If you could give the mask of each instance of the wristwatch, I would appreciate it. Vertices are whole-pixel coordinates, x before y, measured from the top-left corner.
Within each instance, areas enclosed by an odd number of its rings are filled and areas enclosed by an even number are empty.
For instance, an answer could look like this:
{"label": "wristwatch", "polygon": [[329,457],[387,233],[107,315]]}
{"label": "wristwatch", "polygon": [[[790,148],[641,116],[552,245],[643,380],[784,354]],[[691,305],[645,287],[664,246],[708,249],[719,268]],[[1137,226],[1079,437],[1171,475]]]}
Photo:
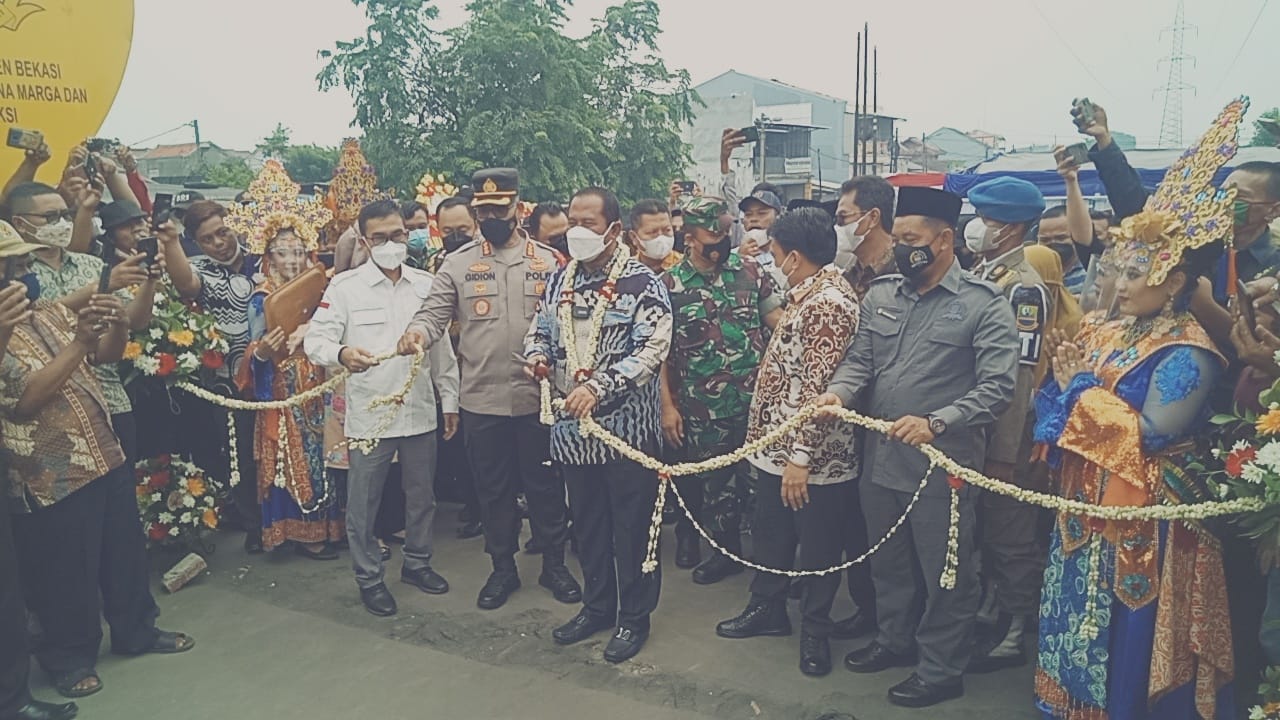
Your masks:
{"label": "wristwatch", "polygon": [[946,431],[948,426],[944,420],[937,416],[932,414],[926,416],[931,433],[935,436],[942,436]]}

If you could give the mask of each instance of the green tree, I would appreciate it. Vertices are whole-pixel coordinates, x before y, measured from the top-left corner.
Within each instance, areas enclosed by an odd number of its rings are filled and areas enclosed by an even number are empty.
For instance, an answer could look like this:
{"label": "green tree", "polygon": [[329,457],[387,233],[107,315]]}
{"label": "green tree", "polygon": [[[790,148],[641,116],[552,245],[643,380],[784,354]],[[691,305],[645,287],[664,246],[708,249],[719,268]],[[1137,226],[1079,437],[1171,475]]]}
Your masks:
{"label": "green tree", "polygon": [[534,200],[562,199],[584,185],[603,184],[614,188],[624,200],[665,195],[665,186],[688,164],[688,148],[680,138],[680,124],[691,117],[695,99],[686,72],[670,72],[657,56],[659,10],[655,0],[628,0],[607,10],[584,38],[566,35],[568,0],[471,0],[467,22],[440,35],[429,30],[436,11],[421,0],[352,0],[364,7],[372,25],[366,37],[339,44],[318,78],[322,90],[342,85],[355,97],[356,123],[364,130],[363,148],[385,184],[412,188],[423,171],[444,172],[461,184],[479,167],[508,164],[521,170],[523,197]]}
{"label": "green tree", "polygon": [[314,145],[299,145],[289,147],[284,153],[282,162],[286,170],[294,181],[300,183],[321,183],[330,181],[339,159],[339,152],[337,148]]}
{"label": "green tree", "polygon": [[1265,112],[1254,122],[1253,135],[1248,145],[1255,147],[1273,147],[1280,146],[1280,107]]}
{"label": "green tree", "polygon": [[269,158],[283,159],[290,146],[290,140],[291,130],[278,122],[276,128],[260,143],[255,147],[256,151]]}
{"label": "green tree", "polygon": [[232,158],[215,165],[203,168],[200,173],[205,182],[219,186],[245,190],[253,180],[255,175],[242,160]]}

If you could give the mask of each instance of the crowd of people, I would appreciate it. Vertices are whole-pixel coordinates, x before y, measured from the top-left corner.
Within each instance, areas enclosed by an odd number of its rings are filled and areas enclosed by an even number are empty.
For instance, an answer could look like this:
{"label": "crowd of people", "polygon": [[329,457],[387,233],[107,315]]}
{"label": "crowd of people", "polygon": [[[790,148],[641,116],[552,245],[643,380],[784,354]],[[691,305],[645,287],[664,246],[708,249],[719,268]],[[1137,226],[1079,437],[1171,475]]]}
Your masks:
{"label": "crowd of people", "polygon": [[[794,634],[788,600],[799,599],[799,671],[814,677],[832,672],[831,639],[868,639],[842,661],[852,673],[905,672],[887,701],[922,708],[963,696],[963,676],[1035,663],[1035,708],[1050,718],[1230,718],[1252,703],[1263,665],[1280,662],[1280,645],[1262,620],[1280,618],[1275,548],[1255,547],[1226,522],[1098,519],[972,486],[934,466],[917,447],[929,444],[963,466],[1015,487],[1105,507],[1191,504],[1215,496],[1201,476],[1210,414],[1232,408],[1278,378],[1280,163],[1240,163],[1217,185],[1214,174],[1229,165],[1244,104],[1235,102],[1152,193],[1111,138],[1104,109],[1073,117],[1106,190],[1111,213],[1091,212],[1070,154],[1059,153],[1066,203],[1050,206],[1035,184],[1005,176],[968,189],[972,218],[954,193],[854,176],[831,201],[791,200],[769,182],[742,192],[728,159],[747,139],[731,129],[722,136],[722,187],[712,193],[674,181],[669,197],[622,205],[610,189],[592,186],[523,213],[517,169],[480,169],[459,195],[431,204],[374,199],[343,229],[272,160],[239,201],[226,206],[188,193],[160,214],[127,148],[109,156],[74,147],[57,187],[34,181],[50,150],[31,150],[3,190],[0,250],[8,282],[0,290],[0,403],[6,486],[0,506],[0,720],[74,717],[76,705],[34,701],[27,686],[31,654],[63,697],[82,698],[105,688],[96,668],[104,617],[117,655],[190,651],[195,638],[158,628],[133,466],[160,453],[187,456],[227,486],[223,519],[242,528],[247,554],[291,549],[308,560],[331,561],[348,552],[363,607],[383,618],[399,611],[385,577],[394,544],[403,544],[400,583],[430,595],[451,591],[432,563],[438,496],[464,505],[460,537],[482,536],[493,569],[476,596],[479,609],[498,610],[522,587],[516,561],[525,517],[542,564],[538,585],[579,612],[551,633],[562,646],[610,632],[603,659],[620,664],[639,654],[654,628],[664,569],[649,565],[654,512],[666,479],[637,461],[634,452],[700,469],[673,482],[690,513],[674,512],[674,565],[705,586],[756,567],[743,611],[706,630],[728,640]],[[208,387],[223,397],[275,404],[229,407],[121,370],[131,333],[148,332],[157,297],[169,292],[211,316],[229,348]],[[839,407],[891,422],[884,435],[833,418]],[[850,618],[831,617],[843,586],[857,610]],[[587,418],[633,450],[624,454],[584,426]],[[543,424],[543,381],[556,401],[551,425]],[[316,392],[340,367],[350,373],[335,391]],[[303,322],[282,319],[308,293]],[[860,559],[845,572],[792,577]]]}

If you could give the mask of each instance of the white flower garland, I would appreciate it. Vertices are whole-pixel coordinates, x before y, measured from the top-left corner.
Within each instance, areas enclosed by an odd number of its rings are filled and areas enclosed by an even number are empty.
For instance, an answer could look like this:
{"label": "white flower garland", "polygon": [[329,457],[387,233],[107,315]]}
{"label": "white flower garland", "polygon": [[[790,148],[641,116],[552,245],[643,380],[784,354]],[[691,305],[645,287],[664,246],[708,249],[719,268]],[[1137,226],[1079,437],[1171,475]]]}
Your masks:
{"label": "white flower garland", "polygon": [[[229,410],[249,411],[272,410],[280,411],[278,430],[281,445],[286,431],[284,411],[322,397],[340,385],[351,373],[343,367],[325,383],[283,400],[261,401],[249,401],[226,397],[190,383],[178,383],[177,387],[207,402]],[[380,443],[379,436],[389,428],[417,377],[425,358],[424,351],[415,354],[404,385],[396,392],[386,396],[374,398],[367,407],[371,411],[384,406],[395,406],[383,415],[374,429],[372,438],[360,439],[347,438],[330,450],[336,450],[345,445],[368,454]],[[227,412],[227,424],[229,439],[230,483],[233,488],[241,482],[237,436],[233,413]],[[287,486],[283,454],[277,449],[275,486],[282,488]],[[398,356],[394,351],[374,358],[379,363]],[[315,505],[315,513],[328,498],[329,490]]]}
{"label": "white flower garland", "polygon": [[[760,566],[726,552],[733,559],[751,568],[792,577],[823,575],[841,571],[873,554],[903,522],[936,469],[942,469],[953,477],[947,561],[939,584],[946,589],[954,588],[958,566],[959,521],[959,486],[966,483],[1052,510],[1111,520],[1194,520],[1261,510],[1267,504],[1260,499],[1240,499],[1223,502],[1211,501],[1188,505],[1100,506],[1024,489],[986,476],[962,466],[931,445],[921,445],[920,449],[930,461],[929,469],[923,477],[912,502],[887,535],[861,558],[820,571],[790,571]],[[883,434],[890,428],[890,422],[869,418],[851,410],[810,405],[765,435],[735,451],[695,463],[668,464],[639,451],[602,427],[590,416],[579,420],[580,430],[585,437],[595,437],[624,457],[660,475],[662,485],[676,486],[669,479],[724,469],[734,465],[793,433],[817,414],[826,414]],[[656,536],[660,531],[662,498],[660,494],[650,533],[649,549],[643,566],[647,573],[656,568]],[[676,489],[676,498],[698,532],[717,550],[725,552],[698,523]],[[549,394],[543,392],[544,402],[562,408],[563,400],[549,401]],[[544,406],[541,415],[545,419],[551,412]]]}
{"label": "white flower garland", "polygon": [[959,494],[959,489],[953,485],[950,490],[950,500],[948,542],[943,572],[940,578],[940,587],[945,590],[953,590],[956,584],[959,558],[959,527],[960,523]]}
{"label": "white flower garland", "polygon": [[598,292],[590,320],[588,343],[590,364],[586,363],[578,350],[577,335],[572,312],[575,294],[574,285],[579,263],[572,259],[565,268],[561,298],[558,302],[557,313],[562,343],[565,349],[567,370],[575,384],[581,384],[590,378],[598,361],[599,343],[605,314],[615,298],[617,282],[621,277],[630,259],[630,253],[619,243],[610,262],[607,280]]}

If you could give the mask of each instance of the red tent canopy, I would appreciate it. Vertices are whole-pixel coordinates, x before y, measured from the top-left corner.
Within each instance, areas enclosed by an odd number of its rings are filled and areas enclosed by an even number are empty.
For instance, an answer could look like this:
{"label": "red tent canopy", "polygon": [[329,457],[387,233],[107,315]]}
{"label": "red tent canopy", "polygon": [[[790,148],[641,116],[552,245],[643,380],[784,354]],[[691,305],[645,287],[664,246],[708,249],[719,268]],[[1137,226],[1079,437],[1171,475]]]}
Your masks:
{"label": "red tent canopy", "polygon": [[886,179],[890,184],[896,187],[924,187],[943,188],[945,181],[946,173],[934,173],[904,173],[888,176]]}

